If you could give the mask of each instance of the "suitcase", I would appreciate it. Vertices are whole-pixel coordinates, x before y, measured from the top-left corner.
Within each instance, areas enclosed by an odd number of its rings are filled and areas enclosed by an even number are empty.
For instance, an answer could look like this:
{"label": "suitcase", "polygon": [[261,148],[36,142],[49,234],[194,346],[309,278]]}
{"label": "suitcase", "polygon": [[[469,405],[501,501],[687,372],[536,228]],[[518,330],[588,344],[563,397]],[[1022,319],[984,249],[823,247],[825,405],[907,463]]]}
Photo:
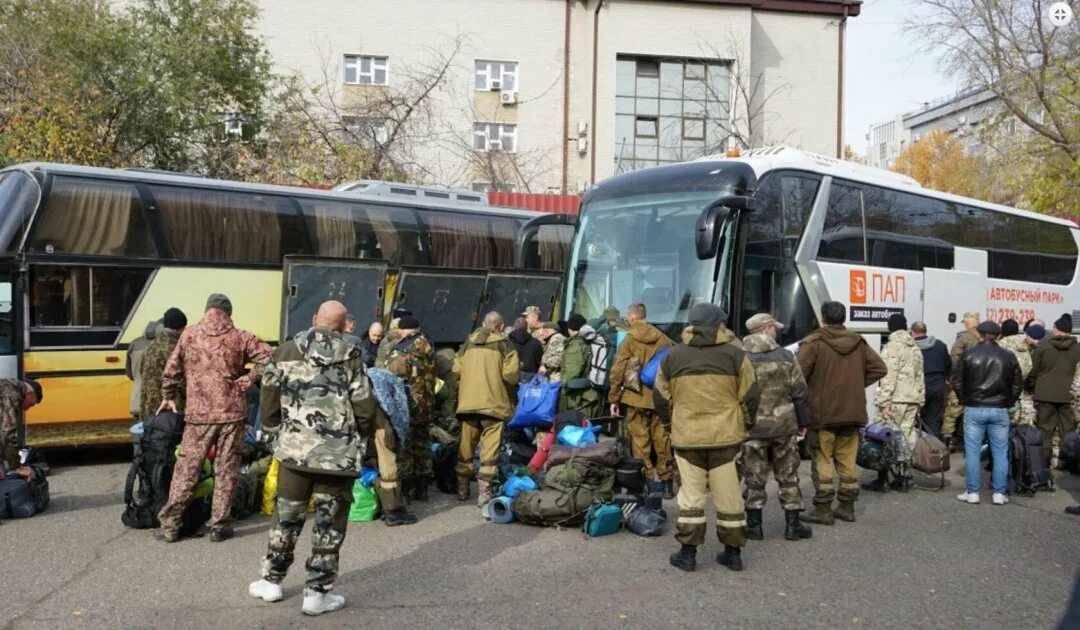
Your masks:
{"label": "suitcase", "polygon": [[560,444],[553,444],[548,455],[547,468],[568,462],[572,457],[576,459],[582,459],[594,462],[606,467],[614,468],[619,460],[616,441],[612,440],[579,448],[575,448]]}

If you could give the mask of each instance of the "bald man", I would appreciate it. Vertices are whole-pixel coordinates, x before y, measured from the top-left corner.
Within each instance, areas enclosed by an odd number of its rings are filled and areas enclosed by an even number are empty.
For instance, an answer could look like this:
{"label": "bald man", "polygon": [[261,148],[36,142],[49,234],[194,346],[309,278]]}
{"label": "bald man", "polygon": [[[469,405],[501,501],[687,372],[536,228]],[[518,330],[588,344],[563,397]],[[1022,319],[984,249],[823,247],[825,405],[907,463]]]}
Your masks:
{"label": "bald man", "polygon": [[323,303],[314,317],[312,327],[282,344],[273,354],[264,374],[260,401],[264,428],[274,445],[274,455],[280,462],[276,521],[270,531],[268,551],[262,561],[262,578],[249,586],[249,595],[271,603],[284,599],[281,585],[292,562],[296,541],[303,528],[308,502],[313,499],[315,507],[311,556],[307,563],[307,581],[301,611],[311,616],[334,611],[344,607],[344,597],[330,593],[338,571],[338,554],[345,535],[351,491],[359,466],[363,436],[373,431],[379,411],[357,346],[343,338],[347,309],[336,300]]}

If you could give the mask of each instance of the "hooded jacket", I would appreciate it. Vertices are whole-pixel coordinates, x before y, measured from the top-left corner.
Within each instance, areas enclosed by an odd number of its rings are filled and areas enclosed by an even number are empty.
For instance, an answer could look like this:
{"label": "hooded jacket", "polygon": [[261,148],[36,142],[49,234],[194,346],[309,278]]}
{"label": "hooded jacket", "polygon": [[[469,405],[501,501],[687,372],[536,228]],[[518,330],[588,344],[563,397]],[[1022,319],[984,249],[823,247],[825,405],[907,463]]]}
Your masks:
{"label": "hooded jacket", "polygon": [[[148,346],[143,354],[140,367],[141,381],[141,414],[144,421],[156,413],[161,403],[161,388],[164,371],[170,357],[178,342],[180,334],[176,331],[162,327],[158,330],[154,341]],[[180,385],[176,390],[176,403],[178,411],[183,411],[185,407],[186,390],[183,379]]]}
{"label": "hooded jacket", "polygon": [[881,358],[859,334],[848,330],[842,325],[824,327],[808,335],[799,346],[797,357],[808,385],[812,414],[811,429],[866,425],[868,421],[865,389],[884,377],[888,370]]}
{"label": "hooded jacket", "polygon": [[[643,369],[657,351],[664,347],[673,345],[672,341],[658,329],[650,324],[638,321],[630,328],[626,338],[618,347],[610,372],[609,402],[613,404],[625,403],[627,405],[639,408],[654,409],[653,390],[642,383],[641,393],[636,393],[624,388],[625,377],[628,369]],[[684,331],[684,338],[691,334]]]}
{"label": "hooded jacket", "polygon": [[512,344],[505,334],[481,328],[471,333],[455,357],[452,370],[458,378],[458,414],[476,414],[503,421],[508,420],[514,413],[513,392],[519,380],[519,360]]}
{"label": "hooded jacket", "polygon": [[887,374],[879,381],[874,403],[878,407],[885,407],[895,404],[912,404],[921,405],[925,403],[925,385],[922,354],[908,330],[899,330],[890,334],[888,341],[880,355],[887,368]]}
{"label": "hooded jacket", "polygon": [[516,350],[520,364],[520,372],[533,374],[538,373],[544,349],[542,342],[533,336],[528,331],[522,330],[514,330],[509,334],[509,338]]}
{"label": "hooded jacket", "polygon": [[129,405],[129,410],[134,416],[141,413],[142,374],[141,369],[142,361],[146,350],[154,340],[161,324],[156,321],[151,321],[145,329],[143,336],[133,341],[128,348],[126,358],[126,373],[128,378],[133,381]]}
{"label": "hooded jacket", "polygon": [[[175,401],[180,383],[186,379],[186,400],[185,421],[192,424],[221,424],[245,420],[247,416],[245,392],[259,377],[271,354],[270,347],[251,333],[236,329],[229,315],[218,309],[213,308],[207,311],[199,323],[184,330],[165,368],[162,383],[162,399]],[[251,371],[247,371],[247,364],[253,364]]]}
{"label": "hooded jacket", "polygon": [[756,333],[743,338],[743,346],[754,369],[757,383],[761,392],[756,421],[749,435],[750,439],[768,439],[796,434],[799,428],[808,425],[811,419],[807,386],[800,367],[792,353],[781,347],[770,334]]}
{"label": "hooded jacket", "polygon": [[1025,382],[1026,388],[1034,391],[1034,400],[1038,402],[1067,403],[1072,402],[1071,388],[1077,365],[1080,361],[1080,347],[1073,336],[1056,336],[1042,339],[1032,352],[1032,367]]}
{"label": "hooded jacket", "polygon": [[684,329],[684,343],[673,348],[661,362],[656,381],[656,410],[662,421],[670,422],[672,446],[678,449],[711,449],[740,445],[746,438],[750,427],[754,424],[761,396],[753,367],[746,353],[734,344],[735,336],[725,328],[691,326]]}
{"label": "hooded jacket", "polygon": [[363,363],[360,349],[329,328],[316,327],[299,333],[276,350],[263,373],[260,400],[264,431],[276,436],[275,457],[286,467],[304,472],[354,477],[359,469],[359,450],[362,435],[367,434],[374,421],[376,403]]}
{"label": "hooded jacket", "polygon": [[945,381],[950,379],[952,371],[952,362],[949,355],[949,351],[945,343],[932,336],[922,336],[913,340],[922,353],[923,359],[924,381],[926,389],[932,391],[938,391],[945,387]]}

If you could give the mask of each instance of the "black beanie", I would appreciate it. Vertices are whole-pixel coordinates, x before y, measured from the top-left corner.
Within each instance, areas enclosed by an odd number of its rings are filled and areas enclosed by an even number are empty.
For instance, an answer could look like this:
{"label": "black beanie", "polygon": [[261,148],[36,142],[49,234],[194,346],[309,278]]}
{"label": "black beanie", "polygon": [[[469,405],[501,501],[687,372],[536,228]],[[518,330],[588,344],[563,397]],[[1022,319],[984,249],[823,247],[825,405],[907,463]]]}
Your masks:
{"label": "black beanie", "polygon": [[1019,323],[1013,319],[1007,319],[1001,323],[1002,335],[1006,337],[1016,335],[1020,333]]}
{"label": "black beanie", "polygon": [[187,319],[185,314],[179,309],[174,307],[167,310],[164,315],[162,323],[166,328],[174,330],[179,330],[187,326]]}
{"label": "black beanie", "polygon": [[887,323],[889,332],[891,333],[901,330],[907,330],[908,324],[905,315],[901,313],[894,313],[889,318]]}
{"label": "black beanie", "polygon": [[1065,312],[1054,324],[1055,329],[1061,332],[1071,334],[1073,329],[1073,321],[1071,315]]}
{"label": "black beanie", "polygon": [[398,329],[408,330],[419,329],[420,325],[418,319],[411,315],[402,316],[398,321]]}

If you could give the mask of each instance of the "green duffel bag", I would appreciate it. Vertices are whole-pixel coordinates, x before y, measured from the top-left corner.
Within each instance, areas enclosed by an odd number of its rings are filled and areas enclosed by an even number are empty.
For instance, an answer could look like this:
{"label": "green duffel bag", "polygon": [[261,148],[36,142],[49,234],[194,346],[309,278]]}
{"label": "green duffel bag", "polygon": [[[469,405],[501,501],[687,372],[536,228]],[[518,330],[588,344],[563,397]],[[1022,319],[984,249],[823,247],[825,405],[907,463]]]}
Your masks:
{"label": "green duffel bag", "polygon": [[615,469],[592,461],[572,457],[567,463],[553,466],[547,472],[544,482],[545,488],[567,492],[579,487],[587,489],[599,500],[603,502],[610,502],[612,498],[615,478]]}
{"label": "green duffel bag", "polygon": [[580,524],[589,508],[596,500],[595,495],[584,487],[577,487],[567,492],[553,489],[520,492],[513,498],[512,511],[517,520],[526,524],[544,526],[568,527]]}

